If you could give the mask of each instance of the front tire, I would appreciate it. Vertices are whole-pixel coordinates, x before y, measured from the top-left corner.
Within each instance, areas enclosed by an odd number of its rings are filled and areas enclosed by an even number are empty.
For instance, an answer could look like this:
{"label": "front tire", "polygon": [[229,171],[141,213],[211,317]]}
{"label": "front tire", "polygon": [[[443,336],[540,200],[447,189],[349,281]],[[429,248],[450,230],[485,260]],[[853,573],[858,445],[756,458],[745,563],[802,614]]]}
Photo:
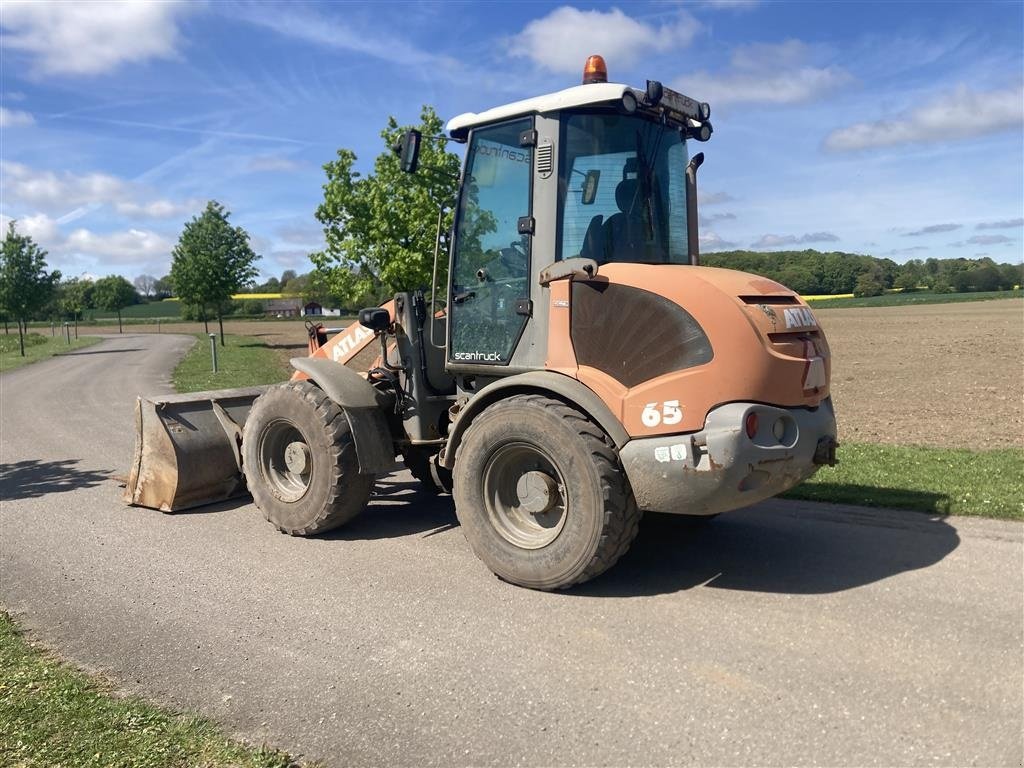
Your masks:
{"label": "front tire", "polygon": [[490,406],[475,417],[459,447],[454,470],[454,494],[459,522],[474,552],[498,577],[525,587],[544,590],[564,588],[587,581],[608,569],[625,553],[637,534],[641,515],[611,439],[585,415],[562,402],[540,395],[516,395]]}
{"label": "front tire", "polygon": [[367,506],[374,484],[374,477],[360,474],[349,424],[341,408],[310,381],[295,381],[271,388],[257,399],[246,420],[242,445],[243,467],[248,487],[256,504],[268,521],[285,533],[304,536],[322,533],[348,522]]}

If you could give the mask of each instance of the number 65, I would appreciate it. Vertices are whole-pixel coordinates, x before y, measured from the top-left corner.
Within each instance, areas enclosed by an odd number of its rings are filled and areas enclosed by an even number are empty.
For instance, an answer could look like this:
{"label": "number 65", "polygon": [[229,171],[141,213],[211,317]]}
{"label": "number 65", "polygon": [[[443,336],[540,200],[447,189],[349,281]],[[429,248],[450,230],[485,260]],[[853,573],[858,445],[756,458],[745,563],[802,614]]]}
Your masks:
{"label": "number 65", "polygon": [[669,400],[660,404],[660,410],[658,409],[659,403],[648,403],[644,408],[641,415],[641,419],[643,424],[648,427],[655,427],[663,423],[667,425],[672,425],[680,423],[684,417],[678,400]]}

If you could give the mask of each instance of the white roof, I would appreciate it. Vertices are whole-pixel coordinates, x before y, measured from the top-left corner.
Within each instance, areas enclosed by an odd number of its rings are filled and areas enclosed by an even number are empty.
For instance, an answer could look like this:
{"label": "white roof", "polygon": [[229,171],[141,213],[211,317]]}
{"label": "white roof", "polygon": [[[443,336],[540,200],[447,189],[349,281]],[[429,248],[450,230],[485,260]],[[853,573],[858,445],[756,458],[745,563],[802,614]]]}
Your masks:
{"label": "white roof", "polygon": [[574,107],[605,103],[620,100],[627,90],[631,90],[628,85],[611,83],[595,83],[576,86],[557,92],[515,102],[490,109],[480,113],[464,113],[453,118],[447,123],[446,130],[450,135],[457,131],[463,132],[468,129],[483,124],[508,119],[522,115],[537,113],[546,113]]}

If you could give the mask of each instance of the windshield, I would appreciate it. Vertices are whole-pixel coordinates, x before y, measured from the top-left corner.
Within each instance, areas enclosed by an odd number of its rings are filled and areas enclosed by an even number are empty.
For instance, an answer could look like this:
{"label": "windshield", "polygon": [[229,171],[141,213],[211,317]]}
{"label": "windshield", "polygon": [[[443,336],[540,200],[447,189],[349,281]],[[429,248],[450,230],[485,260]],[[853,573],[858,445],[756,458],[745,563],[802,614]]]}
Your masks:
{"label": "windshield", "polygon": [[688,160],[685,141],[678,130],[638,116],[598,112],[570,113],[563,121],[559,189],[559,260],[579,256],[596,260],[600,264],[614,262],[689,264],[687,234],[685,173]]}

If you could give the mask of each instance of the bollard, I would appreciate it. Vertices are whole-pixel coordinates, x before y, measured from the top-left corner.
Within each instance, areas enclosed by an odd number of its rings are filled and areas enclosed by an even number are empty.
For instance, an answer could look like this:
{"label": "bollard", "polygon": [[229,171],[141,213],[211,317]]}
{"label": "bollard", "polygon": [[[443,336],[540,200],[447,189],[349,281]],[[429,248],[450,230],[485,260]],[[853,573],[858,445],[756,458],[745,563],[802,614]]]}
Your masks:
{"label": "bollard", "polygon": [[209,335],[211,347],[212,367],[212,373],[218,373],[218,365],[216,341],[216,334],[211,333]]}
{"label": "bollard", "polygon": [[158,334],[161,333],[161,321],[158,317],[157,322],[157,330]]}

